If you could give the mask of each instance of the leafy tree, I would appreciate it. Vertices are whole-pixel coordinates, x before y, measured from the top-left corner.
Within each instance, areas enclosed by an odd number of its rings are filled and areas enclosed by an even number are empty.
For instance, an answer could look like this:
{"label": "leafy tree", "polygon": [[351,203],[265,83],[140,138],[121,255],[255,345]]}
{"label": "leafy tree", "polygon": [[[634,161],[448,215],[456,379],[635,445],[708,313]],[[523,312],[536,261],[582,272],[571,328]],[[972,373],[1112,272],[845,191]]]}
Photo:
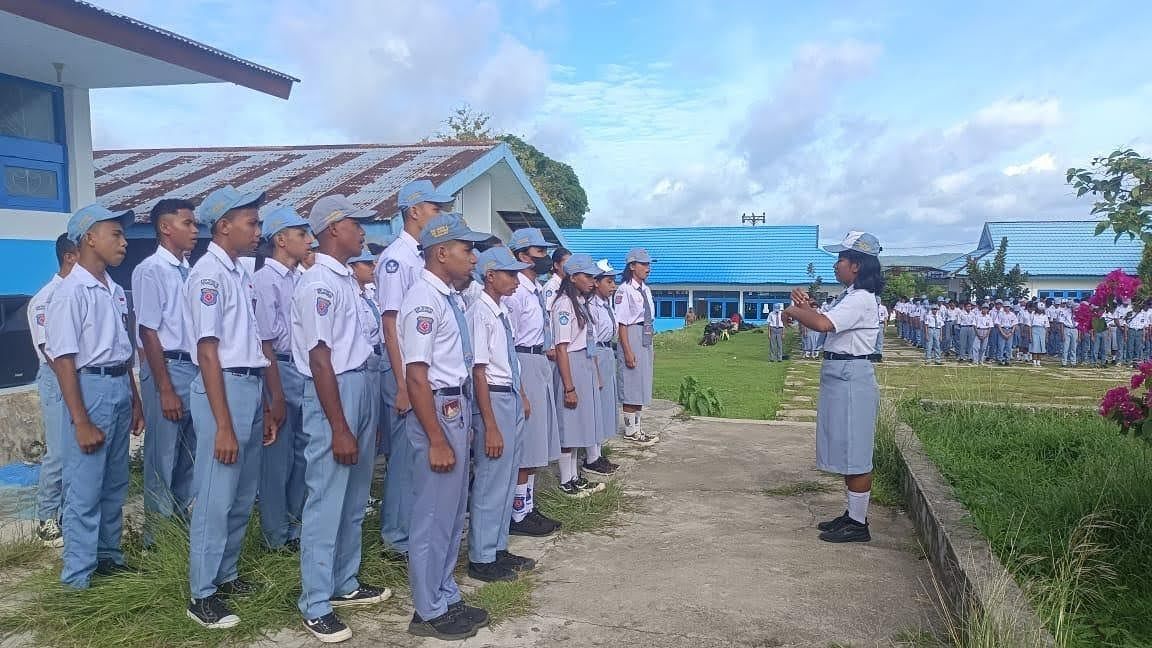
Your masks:
{"label": "leafy tree", "polygon": [[576,173],[570,165],[554,160],[515,135],[505,134],[497,139],[507,144],[531,180],[534,187],[561,228],[580,228],[588,211],[588,199]]}
{"label": "leafy tree", "polygon": [[436,134],[436,139],[443,141],[474,142],[503,141],[510,149],[549,211],[561,228],[580,228],[588,211],[588,199],[576,173],[570,165],[552,159],[516,135],[495,133],[489,125],[491,117],[486,113],[474,111],[469,105],[459,107],[443,122],[445,130]]}
{"label": "leafy tree", "polygon": [[882,297],[884,302],[890,304],[896,302],[900,297],[919,298],[924,295],[933,300],[947,292],[942,286],[930,285],[925,277],[919,273],[903,271],[886,271],[885,287]]}
{"label": "leafy tree", "polygon": [[806,269],[806,274],[811,280],[808,290],[809,296],[815,301],[819,302],[823,297],[821,290],[823,281],[821,276],[817,275],[814,263],[809,263]]}
{"label": "leafy tree", "polygon": [[1096,200],[1090,213],[1094,216],[1099,215],[1106,218],[1097,225],[1096,236],[1111,228],[1117,241],[1125,233],[1132,239],[1140,237],[1146,245],[1152,242],[1152,166],[1152,159],[1142,157],[1131,149],[1118,149],[1107,156],[1094,158],[1089,169],[1069,168],[1065,179],[1076,191],[1077,198],[1090,193]]}
{"label": "leafy tree", "polygon": [[981,264],[974,257],[969,257],[966,262],[965,291],[969,292],[978,300],[990,298],[998,299],[1027,297],[1029,292],[1026,286],[1029,276],[1017,264],[1006,270],[1006,262],[1008,239],[1003,237],[992,260],[986,260]]}

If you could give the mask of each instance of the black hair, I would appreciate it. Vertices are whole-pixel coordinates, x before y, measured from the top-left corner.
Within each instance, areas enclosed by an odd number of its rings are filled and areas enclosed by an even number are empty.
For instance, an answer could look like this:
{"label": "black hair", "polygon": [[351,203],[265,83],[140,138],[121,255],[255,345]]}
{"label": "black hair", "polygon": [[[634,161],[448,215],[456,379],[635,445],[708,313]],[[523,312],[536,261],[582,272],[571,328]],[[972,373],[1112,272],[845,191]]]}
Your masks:
{"label": "black hair", "polygon": [[847,250],[839,253],[840,257],[859,267],[858,274],[853,284],[855,288],[868,291],[878,295],[882,294],[885,284],[879,260],[877,256],[866,254],[853,250]]}
{"label": "black hair", "polygon": [[553,252],[551,256],[554,265],[562,262],[566,257],[571,256],[572,252],[565,248],[560,246],[558,246]]}
{"label": "black hair", "polygon": [[162,216],[170,214],[176,214],[179,210],[186,209],[194,212],[195,206],[191,201],[177,198],[165,198],[160,200],[154,205],[150,211],[149,217],[155,231],[159,235],[159,223]]}
{"label": "black hair", "polygon": [[386,247],[378,243],[371,242],[367,244],[367,248],[370,253],[374,255],[379,256],[384,250]]}
{"label": "black hair", "polygon": [[78,245],[68,237],[67,232],[56,238],[55,245],[55,253],[58,264],[61,268],[64,264],[64,256],[67,254],[76,254],[78,250]]}
{"label": "black hair", "polygon": [[581,295],[572,281],[570,274],[566,274],[563,278],[558,289],[558,293],[567,296],[572,302],[578,322],[581,328],[586,327],[588,319],[587,306],[587,301],[584,295]]}

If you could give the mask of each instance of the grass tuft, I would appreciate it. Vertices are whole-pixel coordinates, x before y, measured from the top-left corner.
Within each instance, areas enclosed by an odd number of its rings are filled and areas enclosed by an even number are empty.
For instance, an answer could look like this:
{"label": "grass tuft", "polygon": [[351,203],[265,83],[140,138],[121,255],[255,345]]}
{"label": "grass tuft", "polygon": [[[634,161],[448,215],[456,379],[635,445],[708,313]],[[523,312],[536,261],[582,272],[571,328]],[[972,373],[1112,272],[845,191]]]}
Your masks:
{"label": "grass tuft", "polygon": [[799,481],[770,488],[763,489],[762,494],[769,496],[789,497],[815,493],[828,493],[838,491],[838,488],[826,482],[816,481]]}
{"label": "grass tuft", "polygon": [[[599,532],[606,533],[617,524],[617,513],[628,510],[633,502],[624,493],[620,484],[613,480],[605,481],[605,490],[588,497],[577,499],[565,496],[557,488],[547,487],[537,492],[537,504],[547,516],[562,523],[561,533]],[[538,483],[542,480],[538,474]]]}
{"label": "grass tuft", "polygon": [[8,569],[32,565],[43,560],[47,555],[47,550],[40,541],[33,533],[25,532],[19,532],[15,538],[0,544],[0,569]]}
{"label": "grass tuft", "polygon": [[534,609],[532,595],[536,582],[531,574],[525,574],[511,582],[497,582],[487,583],[465,597],[470,605],[480,607],[488,611],[491,625],[495,626],[510,619],[532,613]]}

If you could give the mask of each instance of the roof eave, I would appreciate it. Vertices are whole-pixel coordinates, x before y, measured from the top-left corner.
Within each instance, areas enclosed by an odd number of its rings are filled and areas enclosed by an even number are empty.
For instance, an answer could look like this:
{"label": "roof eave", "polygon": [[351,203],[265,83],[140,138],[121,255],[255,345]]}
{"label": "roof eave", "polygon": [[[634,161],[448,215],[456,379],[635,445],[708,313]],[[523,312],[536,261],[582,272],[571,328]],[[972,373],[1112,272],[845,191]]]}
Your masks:
{"label": "roof eave", "polygon": [[0,10],[90,39],[204,74],[214,78],[283,99],[288,99],[293,86],[299,79],[256,64],[166,30],[74,0],[39,0],[32,2],[21,0],[0,0]]}

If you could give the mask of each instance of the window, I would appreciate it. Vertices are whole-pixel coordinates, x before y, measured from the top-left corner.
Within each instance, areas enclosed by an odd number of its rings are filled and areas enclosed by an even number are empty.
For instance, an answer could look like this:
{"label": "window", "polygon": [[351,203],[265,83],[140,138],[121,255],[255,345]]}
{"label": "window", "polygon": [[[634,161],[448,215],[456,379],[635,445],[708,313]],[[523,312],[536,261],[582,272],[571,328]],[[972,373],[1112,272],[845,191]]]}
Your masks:
{"label": "window", "polygon": [[14,77],[0,74],[0,208],[7,208],[67,212],[69,208],[67,185],[64,117],[62,92],[59,88]]}

